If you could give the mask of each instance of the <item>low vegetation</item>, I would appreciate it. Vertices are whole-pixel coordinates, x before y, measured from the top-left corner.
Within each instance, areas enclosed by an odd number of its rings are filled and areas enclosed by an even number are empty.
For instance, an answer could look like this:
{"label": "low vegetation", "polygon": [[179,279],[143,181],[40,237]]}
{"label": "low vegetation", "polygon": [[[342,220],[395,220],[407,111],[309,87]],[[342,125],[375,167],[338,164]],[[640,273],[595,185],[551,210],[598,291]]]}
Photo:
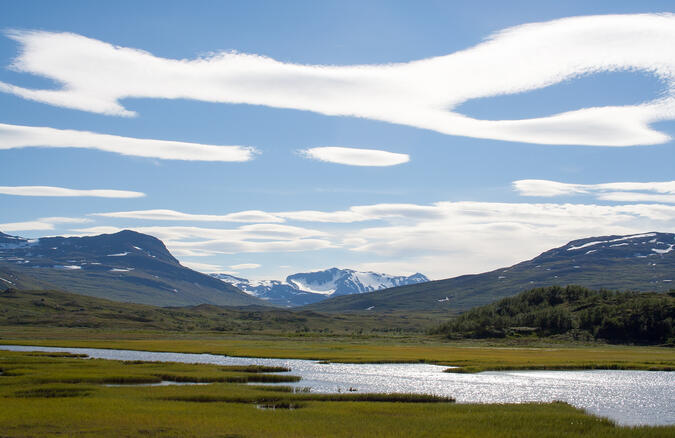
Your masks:
{"label": "low vegetation", "polygon": [[292,358],[351,363],[423,362],[458,367],[455,371],[472,372],[489,370],[540,369],[602,369],[675,370],[675,349],[662,347],[551,342],[548,338],[531,340],[521,344],[521,339],[444,341],[430,336],[401,338],[359,337],[303,337],[275,335],[231,335],[207,333],[180,334],[136,331],[124,332],[117,331],[65,328],[31,328],[0,327],[0,344],[33,345],[57,347],[110,348],[164,352],[206,353],[245,357]]}
{"label": "low vegetation", "polygon": [[454,404],[451,399],[405,394],[314,394],[285,386],[264,387],[234,383],[217,383],[201,386],[106,386],[101,384],[111,377],[127,380],[146,376],[179,375],[192,378],[255,374],[244,368],[189,364],[111,361],[0,351],[0,367],[4,372],[0,379],[0,428],[3,437],[48,436],[117,437],[145,436],[166,437],[184,436],[199,437],[339,437],[362,436],[397,437],[423,436],[430,437],[671,437],[675,431],[675,427],[618,427],[609,420],[596,418],[563,402],[495,405]]}
{"label": "low vegetation", "polygon": [[600,340],[613,343],[654,344],[675,345],[675,291],[663,294],[656,293],[622,292],[601,290],[597,291],[578,286],[536,288],[491,304],[472,309],[434,330],[452,339],[471,338],[489,338],[520,337],[533,335],[541,337],[559,336],[574,340]]}
{"label": "low vegetation", "polygon": [[448,315],[407,314],[403,312],[382,314],[348,314],[344,315],[326,314],[309,311],[254,307],[238,308],[205,305],[169,308],[120,302],[57,291],[10,289],[0,292],[0,326],[45,327],[70,327],[75,328],[129,330],[137,329],[179,333],[204,331],[218,333],[262,333],[329,336],[333,335],[356,334],[397,335],[415,333],[424,333]]}

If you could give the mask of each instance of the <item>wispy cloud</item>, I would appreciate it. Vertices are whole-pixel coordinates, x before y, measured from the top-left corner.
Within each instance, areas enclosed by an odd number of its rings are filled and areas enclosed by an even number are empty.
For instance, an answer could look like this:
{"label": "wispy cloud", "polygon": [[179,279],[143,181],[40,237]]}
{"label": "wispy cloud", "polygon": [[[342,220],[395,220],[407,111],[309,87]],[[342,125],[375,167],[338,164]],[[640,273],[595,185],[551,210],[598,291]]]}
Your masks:
{"label": "wispy cloud", "polygon": [[246,146],[222,146],[161,140],[125,137],[84,131],[55,129],[47,127],[40,127],[0,124],[0,150],[30,147],[75,148],[93,149],[131,156],[146,157],[171,160],[240,162],[252,160],[257,152],[254,148]]}
{"label": "wispy cloud", "polygon": [[341,164],[345,165],[360,166],[381,167],[392,166],[405,163],[409,161],[409,156],[405,154],[396,153],[380,150],[339,147],[316,147],[300,151],[301,154],[309,158],[320,161]]}
{"label": "wispy cloud", "polygon": [[[370,261],[357,267],[392,273],[407,273],[420,271],[436,279],[472,272],[479,272],[504,266],[535,256],[541,252],[575,239],[596,235],[633,234],[651,231],[675,232],[675,205],[645,203],[613,205],[584,204],[460,202],[437,202],[430,204],[377,204],[356,206],[336,211],[293,211],[265,213],[292,222],[314,222],[313,228],[280,223],[253,223],[230,228],[211,228],[191,226],[176,226],[124,227],[156,236],[165,241],[172,252],[179,257],[207,257],[222,254],[319,251],[330,250],[335,265],[354,266],[354,255]],[[81,234],[109,233],[119,231],[121,227],[97,226],[75,230]],[[250,262],[241,265],[257,265],[252,255]],[[656,182],[657,190],[668,190]],[[639,184],[619,187],[645,187]]]}
{"label": "wispy cloud", "polygon": [[123,229],[130,229],[155,236],[163,240],[174,254],[180,256],[198,257],[218,254],[255,253],[295,251],[310,251],[329,248],[335,245],[326,239],[328,233],[318,230],[288,225],[263,223],[245,225],[235,228],[209,228],[189,226],[175,226],[123,227],[99,226],[75,229],[76,233],[88,235],[119,232]]}
{"label": "wispy cloud", "polygon": [[114,198],[132,198],[145,197],[144,193],[132,191],[102,189],[88,190],[82,190],[49,186],[0,186],[0,194],[19,196],[48,197],[91,197]]}
{"label": "wispy cloud", "polygon": [[[377,65],[332,66],[291,64],[256,55],[227,52],[192,60],[165,59],[137,49],[121,47],[75,34],[37,31],[15,31],[7,34],[21,45],[21,52],[11,66],[14,70],[49,78],[63,85],[56,89],[30,89],[0,82],[1,91],[44,103],[110,115],[133,116],[119,101],[126,98],[191,99],[211,102],[252,104],[312,111],[328,115],[354,116],[438,131],[446,134],[530,143],[617,146],[658,144],[670,140],[669,135],[649,127],[653,122],[675,119],[675,61],[672,48],[675,43],[675,16],[671,14],[641,14],[573,17],[513,27],[495,34],[481,44],[452,54],[405,63]],[[663,96],[637,105],[596,107],[522,120],[477,120],[452,110],[468,100],[531,91],[588,74],[627,70],[645,71],[661,79],[665,87]]]}
{"label": "wispy cloud", "polygon": [[17,222],[0,224],[0,231],[5,232],[30,231],[43,231],[52,230],[55,228],[55,224],[64,224],[87,223],[91,221],[90,219],[82,218],[58,217],[48,217],[30,221]]}
{"label": "wispy cloud", "polygon": [[657,182],[618,182],[598,184],[576,184],[545,180],[519,180],[513,182],[514,189],[524,196],[549,197],[568,195],[589,195],[601,200],[621,202],[642,202],[665,203],[675,203],[675,181]]}
{"label": "wispy cloud", "polygon": [[254,263],[245,263],[241,264],[238,264],[229,266],[229,268],[236,270],[241,270],[256,269],[261,267],[262,265]]}
{"label": "wispy cloud", "polygon": [[590,204],[551,204],[464,202],[442,202],[434,204],[439,213],[435,219],[423,218],[380,226],[366,227],[344,234],[342,245],[358,253],[368,254],[372,262],[362,266],[387,272],[402,272],[421,271],[436,279],[462,274],[481,272],[509,265],[533,257],[546,250],[579,238],[597,235],[632,234],[649,231],[675,232],[675,206],[656,204],[617,205],[613,206]]}
{"label": "wispy cloud", "polygon": [[380,204],[360,206],[353,206],[346,210],[327,211],[309,210],[302,210],[279,212],[268,212],[257,210],[242,211],[219,215],[209,214],[195,214],[180,212],[172,210],[149,210],[94,213],[89,215],[111,218],[169,221],[218,222],[234,222],[253,223],[257,222],[278,223],[290,220],[302,222],[335,223],[348,223],[379,220],[387,218],[433,217],[439,213],[435,207],[401,203],[399,204]]}
{"label": "wispy cloud", "polygon": [[96,216],[112,218],[138,219],[147,220],[170,221],[218,222],[266,222],[270,223],[275,222],[283,222],[284,219],[273,214],[262,211],[255,210],[243,211],[221,215],[207,214],[194,214],[186,213],[165,209],[156,209],[152,210],[128,211],[118,212],[94,213],[90,216]]}
{"label": "wispy cloud", "polygon": [[222,272],[226,269],[219,265],[200,262],[186,261],[181,261],[182,265],[199,272],[212,273],[217,273]]}
{"label": "wispy cloud", "polygon": [[26,221],[24,222],[20,222],[8,223],[0,224],[0,231],[5,232],[28,231],[37,230],[35,231],[47,230],[51,230],[54,228],[53,224],[48,223],[39,221]]}

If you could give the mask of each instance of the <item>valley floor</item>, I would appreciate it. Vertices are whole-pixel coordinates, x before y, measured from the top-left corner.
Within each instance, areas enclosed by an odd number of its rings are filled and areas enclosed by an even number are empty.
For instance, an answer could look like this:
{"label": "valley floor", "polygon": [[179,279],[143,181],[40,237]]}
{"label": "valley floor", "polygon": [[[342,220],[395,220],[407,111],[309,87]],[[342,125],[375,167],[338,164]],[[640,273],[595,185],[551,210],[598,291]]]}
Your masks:
{"label": "valley floor", "polygon": [[[296,392],[287,387],[246,386],[243,382],[261,382],[280,376],[265,374],[273,370],[205,365],[87,360],[65,354],[20,353],[0,351],[0,430],[3,437],[48,436],[116,437],[132,436],[187,437],[346,437],[360,436],[393,437],[672,437],[675,427],[619,427],[607,420],[594,417],[563,403],[500,405],[454,404],[451,399],[407,395],[370,397],[366,394],[342,394],[326,396],[319,394]],[[105,386],[111,384],[156,382],[160,380],[218,382],[201,386]],[[170,341],[164,340],[155,347],[170,347]],[[185,340],[174,347],[183,350]]]}
{"label": "valley floor", "polygon": [[421,334],[406,336],[334,336],[284,334],[223,334],[211,332],[170,332],[131,330],[105,330],[50,327],[20,327],[0,326],[0,343],[23,345],[106,348],[191,353],[207,353],[246,357],[313,359],[337,362],[423,362],[459,367],[458,372],[476,372],[490,370],[544,369],[556,370],[575,369],[625,369],[675,371],[675,348],[589,344],[556,343],[550,340],[466,341],[452,343]]}

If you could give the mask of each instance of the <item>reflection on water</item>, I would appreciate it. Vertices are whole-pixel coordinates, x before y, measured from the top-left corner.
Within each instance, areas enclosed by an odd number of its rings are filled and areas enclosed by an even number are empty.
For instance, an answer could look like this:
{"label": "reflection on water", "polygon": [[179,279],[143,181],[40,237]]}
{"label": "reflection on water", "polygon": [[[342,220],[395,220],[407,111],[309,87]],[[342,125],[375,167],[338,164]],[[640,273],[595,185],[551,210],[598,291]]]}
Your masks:
{"label": "reflection on water", "polygon": [[204,385],[208,385],[212,382],[186,382],[170,381],[164,380],[160,382],[150,383],[140,383],[118,384],[108,384],[102,385],[108,387],[132,387],[161,386],[187,386]]}
{"label": "reflection on water", "polygon": [[600,370],[578,371],[534,371],[488,372],[473,374],[442,373],[446,367],[424,364],[350,364],[320,363],[316,361],[287,359],[244,358],[205,354],[162,353],[141,351],[60,347],[0,346],[3,350],[26,351],[65,352],[83,354],[100,359],[156,361],[229,365],[260,365],[289,367],[293,375],[302,376],[301,382],[282,384],[298,387],[311,387],[311,392],[348,392],[350,388],[363,392],[427,393],[455,397],[459,403],[516,403],[534,401],[548,402],[556,400],[564,401],[597,415],[607,417],[623,425],[649,424],[654,425],[675,424],[675,372],[661,372]]}

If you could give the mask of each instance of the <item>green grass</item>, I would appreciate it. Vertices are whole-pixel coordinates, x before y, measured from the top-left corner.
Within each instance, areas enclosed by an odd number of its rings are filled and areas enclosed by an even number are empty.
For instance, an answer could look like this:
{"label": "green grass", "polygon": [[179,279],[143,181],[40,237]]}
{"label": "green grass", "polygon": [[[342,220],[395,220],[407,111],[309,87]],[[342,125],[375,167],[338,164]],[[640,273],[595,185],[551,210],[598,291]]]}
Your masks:
{"label": "green grass", "polygon": [[[5,437],[46,436],[119,437],[153,436],[158,437],[342,437],[365,436],[388,437],[608,437],[671,437],[675,432],[675,427],[619,427],[607,420],[594,417],[564,403],[499,404],[495,405],[456,404],[447,399],[436,399],[421,395],[333,394],[326,395],[292,391],[289,387],[260,387],[235,383],[216,383],[204,386],[124,387],[105,387],[99,383],[112,376],[130,378],[168,374],[178,374],[195,378],[237,375],[259,375],[243,368],[187,364],[107,361],[0,351],[0,368],[7,373],[0,377],[0,434]],[[80,383],[62,383],[71,380],[74,375]],[[44,384],[45,375],[52,382]]]}
{"label": "green grass", "polygon": [[675,370],[675,348],[647,347],[594,344],[562,344],[539,341],[531,345],[525,345],[486,341],[469,341],[447,342],[427,336],[393,338],[369,337],[305,337],[266,335],[230,335],[206,333],[172,334],[149,331],[102,331],[78,329],[41,329],[19,330],[11,328],[0,328],[0,343],[61,347],[110,348],[164,352],[207,353],[246,357],[291,358],[353,363],[422,362],[461,367],[460,372],[475,372],[488,370],[567,369],[600,369]]}
{"label": "green grass", "polygon": [[422,333],[446,320],[448,314],[430,314],[398,312],[383,314],[341,315],[325,314],[309,311],[254,307],[236,308],[207,305],[167,308],[140,304],[116,302],[104,299],[58,291],[42,290],[9,290],[0,292],[0,326],[12,326],[27,329],[32,327],[83,328],[95,330],[156,330],[164,332],[184,333],[205,331],[215,333],[281,333],[301,336],[341,334],[364,334],[395,335],[403,333]]}

